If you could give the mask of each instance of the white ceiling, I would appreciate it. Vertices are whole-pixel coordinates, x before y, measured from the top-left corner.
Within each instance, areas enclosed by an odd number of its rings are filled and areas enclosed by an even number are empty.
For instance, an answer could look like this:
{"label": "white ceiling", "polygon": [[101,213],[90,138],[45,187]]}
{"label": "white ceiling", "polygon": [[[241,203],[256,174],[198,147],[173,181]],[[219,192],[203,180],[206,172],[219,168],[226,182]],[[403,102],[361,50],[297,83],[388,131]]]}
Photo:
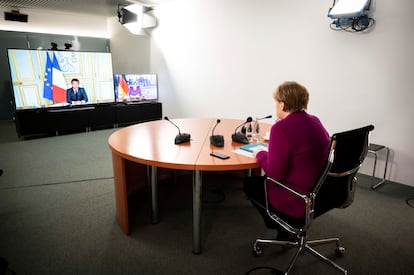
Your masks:
{"label": "white ceiling", "polygon": [[134,3],[141,3],[150,6],[172,1],[173,0],[144,0],[140,1],[128,0],[0,0],[0,8],[13,10],[28,9],[47,9],[65,12],[80,13],[109,17],[118,15],[117,14],[118,5],[126,5]]}

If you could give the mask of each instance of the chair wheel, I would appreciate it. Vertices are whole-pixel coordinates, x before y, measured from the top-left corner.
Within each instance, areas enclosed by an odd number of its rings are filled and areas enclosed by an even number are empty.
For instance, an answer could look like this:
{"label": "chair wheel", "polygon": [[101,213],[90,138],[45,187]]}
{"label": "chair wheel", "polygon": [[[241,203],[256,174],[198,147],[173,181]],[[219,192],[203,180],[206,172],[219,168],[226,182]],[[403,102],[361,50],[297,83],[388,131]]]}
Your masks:
{"label": "chair wheel", "polygon": [[252,252],[253,256],[257,257],[261,255],[263,251],[262,251],[261,247],[257,246],[253,246]]}
{"label": "chair wheel", "polygon": [[345,248],[340,246],[341,247],[337,247],[335,251],[335,254],[338,256],[343,256],[343,255],[345,252]]}

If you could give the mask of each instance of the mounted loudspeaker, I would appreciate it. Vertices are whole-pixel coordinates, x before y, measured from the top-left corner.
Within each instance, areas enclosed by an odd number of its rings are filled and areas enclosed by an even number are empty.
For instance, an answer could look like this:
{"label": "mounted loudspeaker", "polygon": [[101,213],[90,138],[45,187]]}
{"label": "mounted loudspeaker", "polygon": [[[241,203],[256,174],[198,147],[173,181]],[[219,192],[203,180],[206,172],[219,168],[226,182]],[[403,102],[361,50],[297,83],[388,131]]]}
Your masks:
{"label": "mounted loudspeaker", "polygon": [[11,12],[4,12],[4,19],[7,21],[12,21],[23,22],[27,23],[28,21],[28,15],[26,14],[22,14],[18,11],[14,11],[14,10]]}

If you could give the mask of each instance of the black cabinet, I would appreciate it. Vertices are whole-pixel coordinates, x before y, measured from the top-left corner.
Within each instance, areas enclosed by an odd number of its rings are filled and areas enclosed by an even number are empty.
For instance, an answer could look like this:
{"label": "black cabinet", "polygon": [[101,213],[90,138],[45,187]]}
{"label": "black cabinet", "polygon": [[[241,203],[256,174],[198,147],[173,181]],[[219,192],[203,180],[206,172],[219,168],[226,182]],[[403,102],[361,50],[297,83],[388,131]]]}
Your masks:
{"label": "black cabinet", "polygon": [[111,105],[100,105],[96,106],[95,110],[90,114],[90,130],[94,130],[103,129],[114,127],[115,123],[116,125],[115,118],[115,109],[113,104],[109,104]]}
{"label": "black cabinet", "polygon": [[64,132],[68,131],[68,132],[80,130],[87,130],[90,126],[90,120],[91,114],[95,111],[95,107],[87,107],[83,108],[59,109],[53,110],[49,110],[47,113],[48,132]]}
{"label": "black cabinet", "polygon": [[19,137],[23,136],[27,136],[40,134],[44,134],[48,132],[48,113],[42,109],[32,110],[16,111],[15,115],[16,129]]}
{"label": "black cabinet", "polygon": [[62,133],[78,131],[86,131],[109,128],[117,126],[124,126],[147,121],[158,120],[162,118],[162,104],[158,102],[147,102],[136,104],[106,104],[48,109],[26,110],[20,110],[15,112],[16,129],[19,137],[23,137],[39,135],[56,135]]}
{"label": "black cabinet", "polygon": [[121,104],[115,106],[115,121],[118,126],[124,126],[146,121],[158,120],[162,118],[162,113],[161,104],[159,103],[150,102],[150,103]]}

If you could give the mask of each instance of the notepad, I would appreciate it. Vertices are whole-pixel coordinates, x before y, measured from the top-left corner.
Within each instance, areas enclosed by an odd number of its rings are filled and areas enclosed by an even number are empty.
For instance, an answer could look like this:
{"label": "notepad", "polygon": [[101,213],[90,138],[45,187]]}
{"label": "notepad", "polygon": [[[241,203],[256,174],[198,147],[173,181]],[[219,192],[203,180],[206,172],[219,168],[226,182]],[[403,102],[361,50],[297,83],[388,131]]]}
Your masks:
{"label": "notepad", "polygon": [[266,144],[260,143],[253,143],[251,144],[240,146],[240,149],[247,151],[251,153],[254,151],[254,148],[261,147],[263,151],[264,150],[266,151],[268,150],[268,146]]}

